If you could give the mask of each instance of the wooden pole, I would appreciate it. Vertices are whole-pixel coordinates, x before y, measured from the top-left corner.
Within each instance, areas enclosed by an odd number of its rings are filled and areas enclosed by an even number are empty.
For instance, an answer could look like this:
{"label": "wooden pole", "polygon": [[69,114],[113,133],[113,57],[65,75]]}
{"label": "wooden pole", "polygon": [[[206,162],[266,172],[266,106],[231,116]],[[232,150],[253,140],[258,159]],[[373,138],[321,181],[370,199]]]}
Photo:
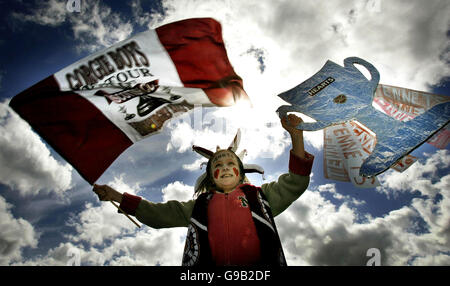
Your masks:
{"label": "wooden pole", "polygon": [[140,228],[140,225],[132,218],[125,212],[121,209],[119,205],[117,205],[114,201],[110,200],[111,203],[119,210],[138,227]]}

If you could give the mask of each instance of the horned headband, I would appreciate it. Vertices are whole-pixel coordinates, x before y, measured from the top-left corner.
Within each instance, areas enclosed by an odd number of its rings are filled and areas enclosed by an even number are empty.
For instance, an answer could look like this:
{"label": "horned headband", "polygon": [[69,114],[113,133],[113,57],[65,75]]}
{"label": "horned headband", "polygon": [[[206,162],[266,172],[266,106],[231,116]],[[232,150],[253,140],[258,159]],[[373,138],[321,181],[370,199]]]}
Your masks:
{"label": "horned headband", "polygon": [[[238,129],[237,133],[234,138],[227,150],[234,152],[239,158],[243,162],[243,159],[246,154],[246,149],[242,150],[239,154],[236,152],[239,146],[241,135],[240,129]],[[209,160],[213,157],[215,153],[221,150],[218,145],[216,151],[216,152],[211,151],[202,147],[197,146],[193,145],[193,151],[194,151],[201,155]],[[245,164],[243,163],[244,173],[259,173],[264,175],[264,169],[258,165],[254,164]],[[195,186],[195,192],[202,184],[201,183],[206,179],[207,174],[206,172],[200,176],[197,180]]]}

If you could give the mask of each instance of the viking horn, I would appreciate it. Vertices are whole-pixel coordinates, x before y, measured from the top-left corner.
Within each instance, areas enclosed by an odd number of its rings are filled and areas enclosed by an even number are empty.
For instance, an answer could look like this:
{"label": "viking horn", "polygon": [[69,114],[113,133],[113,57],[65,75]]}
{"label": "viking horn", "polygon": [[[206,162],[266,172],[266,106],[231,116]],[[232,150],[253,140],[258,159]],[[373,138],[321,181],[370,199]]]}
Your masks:
{"label": "viking horn", "polygon": [[243,150],[237,155],[242,162],[244,157],[247,153],[247,150],[245,149]]}
{"label": "viking horn", "polygon": [[192,147],[194,151],[203,156],[207,158],[208,159],[210,159],[213,155],[215,153],[207,149],[197,146],[193,145],[193,147]]}
{"label": "viking horn", "polygon": [[238,148],[240,143],[241,135],[240,129],[238,129],[237,133],[234,138],[229,147],[228,146],[228,150],[232,150],[230,151],[236,152]]}

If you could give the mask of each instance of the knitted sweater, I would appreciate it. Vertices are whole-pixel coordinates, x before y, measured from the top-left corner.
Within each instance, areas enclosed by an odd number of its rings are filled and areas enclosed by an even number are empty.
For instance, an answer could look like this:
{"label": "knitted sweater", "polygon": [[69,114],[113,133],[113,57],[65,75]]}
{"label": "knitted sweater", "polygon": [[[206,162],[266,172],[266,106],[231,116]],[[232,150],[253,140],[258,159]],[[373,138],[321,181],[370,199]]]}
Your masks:
{"label": "knitted sweater", "polygon": [[[190,220],[195,203],[195,199],[183,202],[173,200],[162,203],[155,203],[144,200],[140,197],[124,193],[120,208],[129,214],[133,215],[142,223],[154,228],[186,227],[190,225]],[[302,158],[295,156],[291,151],[289,163],[289,172],[280,176],[277,182],[272,182],[261,185],[261,188],[271,208],[274,217],[282,213],[288,206],[302,195],[309,185],[311,171],[314,159],[314,156],[306,152],[305,153],[306,158]]]}

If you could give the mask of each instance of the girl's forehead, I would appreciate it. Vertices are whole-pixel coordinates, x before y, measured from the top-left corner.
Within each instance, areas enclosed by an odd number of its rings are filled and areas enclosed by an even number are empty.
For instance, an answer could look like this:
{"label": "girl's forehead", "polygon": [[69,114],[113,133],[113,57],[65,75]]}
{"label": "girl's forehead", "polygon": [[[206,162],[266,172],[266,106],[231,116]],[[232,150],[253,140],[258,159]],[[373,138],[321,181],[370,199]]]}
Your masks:
{"label": "girl's forehead", "polygon": [[212,158],[212,163],[214,163],[218,161],[221,161],[230,159],[235,160],[237,161],[235,155],[229,151],[223,151],[216,155]]}

